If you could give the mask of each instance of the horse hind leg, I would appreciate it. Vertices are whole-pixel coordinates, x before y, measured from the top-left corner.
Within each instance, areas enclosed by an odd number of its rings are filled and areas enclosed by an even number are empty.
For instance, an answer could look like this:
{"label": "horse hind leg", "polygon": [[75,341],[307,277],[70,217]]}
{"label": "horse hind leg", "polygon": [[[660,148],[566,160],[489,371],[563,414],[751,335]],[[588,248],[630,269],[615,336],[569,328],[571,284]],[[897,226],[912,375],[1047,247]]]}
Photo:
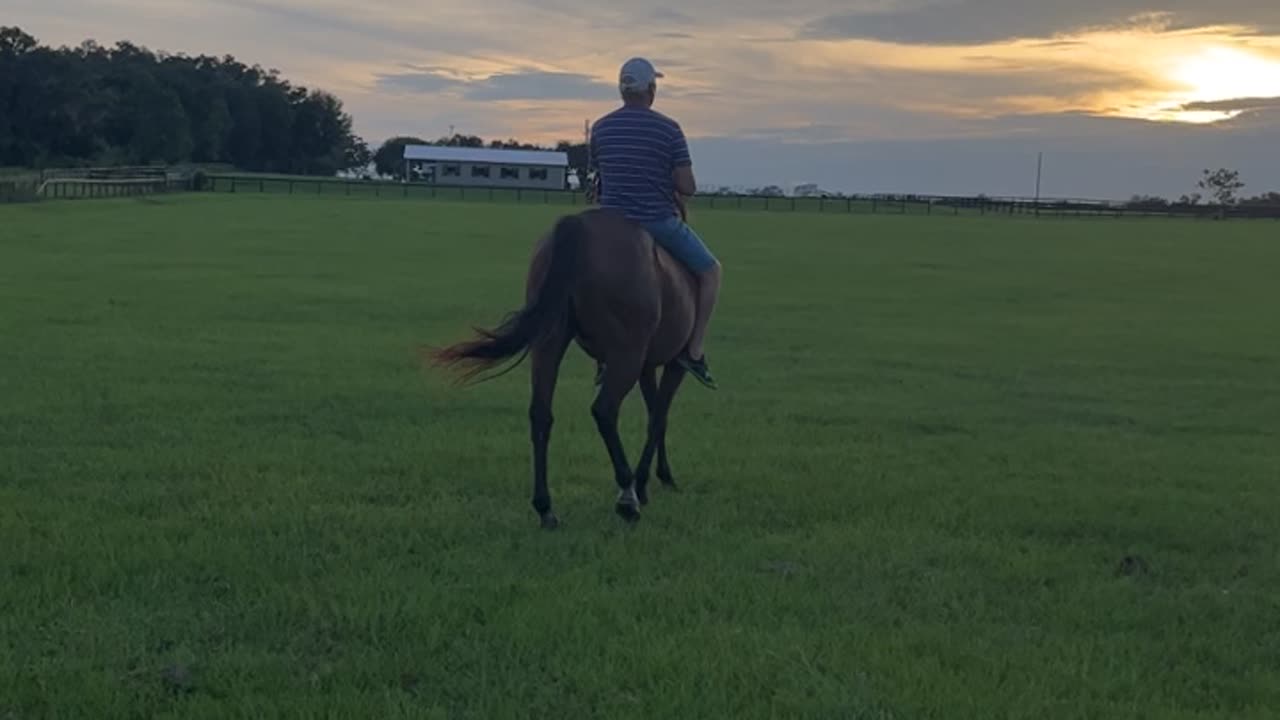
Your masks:
{"label": "horse hind leg", "polygon": [[631,523],[640,518],[640,501],[635,488],[635,477],[628,463],[618,430],[618,421],[622,403],[641,376],[644,354],[642,350],[609,353],[606,358],[604,377],[591,411],[613,466],[619,491],[615,509],[620,516]]}
{"label": "horse hind leg", "polygon": [[556,529],[560,523],[553,510],[547,479],[548,449],[554,418],[552,410],[554,394],[560,367],[570,341],[566,328],[558,332],[550,334],[535,344],[530,351],[531,377],[532,390],[529,414],[534,466],[534,476],[532,506],[539,516],[543,529]]}

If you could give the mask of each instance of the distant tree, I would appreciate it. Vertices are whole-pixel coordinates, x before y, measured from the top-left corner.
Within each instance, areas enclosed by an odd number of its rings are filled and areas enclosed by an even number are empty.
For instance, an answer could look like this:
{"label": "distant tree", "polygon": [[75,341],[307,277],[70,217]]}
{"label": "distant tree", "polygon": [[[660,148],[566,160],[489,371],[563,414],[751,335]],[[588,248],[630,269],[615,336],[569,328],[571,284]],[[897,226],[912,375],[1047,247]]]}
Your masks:
{"label": "distant tree", "polygon": [[1280,208],[1280,192],[1271,191],[1254,197],[1239,200],[1239,204],[1244,206],[1265,207],[1273,207]]}
{"label": "distant tree", "polygon": [[535,144],[522,142],[515,139],[497,140],[491,140],[488,146],[493,149],[535,150],[544,150],[545,148]]}
{"label": "distant tree", "polygon": [[1161,210],[1166,209],[1170,206],[1170,202],[1165,198],[1154,196],[1134,195],[1125,203],[1125,207],[1137,210]]}
{"label": "distant tree", "polygon": [[566,153],[571,174],[577,175],[581,187],[585,187],[588,173],[588,163],[589,151],[586,143],[574,143],[562,140],[555,145],[554,151]]}
{"label": "distant tree", "polygon": [[355,171],[366,171],[373,161],[373,154],[368,145],[362,139],[347,150],[343,169]]}
{"label": "distant tree", "polygon": [[372,156],[376,171],[379,175],[392,177],[398,180],[404,179],[405,169],[404,150],[405,145],[424,145],[431,144],[419,138],[411,136],[399,136],[387,139]]}
{"label": "distant tree", "polygon": [[1196,186],[1208,192],[1217,204],[1225,206],[1235,204],[1237,200],[1237,193],[1245,187],[1244,183],[1239,180],[1239,172],[1222,168],[1212,172],[1207,169],[1203,170],[1201,179]]}
{"label": "distant tree", "polygon": [[456,133],[452,135],[440,138],[432,143],[426,143],[440,146],[457,147],[484,148],[485,144],[484,140],[478,136],[466,135]]}
{"label": "distant tree", "polygon": [[14,57],[31,52],[39,46],[36,38],[26,33],[17,27],[0,26],[0,57]]}

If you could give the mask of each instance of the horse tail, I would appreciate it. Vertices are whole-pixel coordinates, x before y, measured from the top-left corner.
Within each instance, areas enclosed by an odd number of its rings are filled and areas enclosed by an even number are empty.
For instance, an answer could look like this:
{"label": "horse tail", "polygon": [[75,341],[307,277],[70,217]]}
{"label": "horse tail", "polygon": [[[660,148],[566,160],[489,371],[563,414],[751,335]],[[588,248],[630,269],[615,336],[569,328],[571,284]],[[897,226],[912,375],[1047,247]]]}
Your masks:
{"label": "horse tail", "polygon": [[551,233],[549,266],[541,285],[520,310],[509,314],[499,326],[491,330],[475,328],[478,338],[430,352],[431,357],[438,366],[465,366],[464,379],[470,379],[481,372],[518,355],[517,361],[501,373],[484,379],[492,379],[513,369],[521,363],[533,345],[566,323],[570,297],[581,247],[587,235],[586,223],[578,215],[567,215],[558,220]]}

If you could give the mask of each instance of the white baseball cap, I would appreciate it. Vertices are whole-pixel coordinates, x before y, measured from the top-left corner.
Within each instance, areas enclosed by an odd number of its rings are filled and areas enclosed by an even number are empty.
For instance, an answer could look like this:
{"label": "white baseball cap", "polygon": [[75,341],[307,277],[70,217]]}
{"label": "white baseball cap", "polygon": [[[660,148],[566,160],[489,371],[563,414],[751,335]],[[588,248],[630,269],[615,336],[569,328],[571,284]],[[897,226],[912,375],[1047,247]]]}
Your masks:
{"label": "white baseball cap", "polygon": [[624,91],[644,91],[652,84],[656,83],[656,79],[665,77],[662,73],[657,71],[649,60],[637,57],[630,59],[623,64],[619,76],[619,88]]}

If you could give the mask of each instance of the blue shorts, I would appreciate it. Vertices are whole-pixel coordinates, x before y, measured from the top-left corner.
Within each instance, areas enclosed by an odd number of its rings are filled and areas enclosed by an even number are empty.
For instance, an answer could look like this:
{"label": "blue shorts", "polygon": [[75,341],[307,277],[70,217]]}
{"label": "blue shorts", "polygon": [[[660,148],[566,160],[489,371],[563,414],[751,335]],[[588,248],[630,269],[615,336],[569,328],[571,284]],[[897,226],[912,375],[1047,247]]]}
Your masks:
{"label": "blue shorts", "polygon": [[644,227],[654,238],[656,242],[695,273],[702,273],[710,270],[716,265],[717,260],[694,230],[679,218],[674,216],[668,219],[644,223]]}

